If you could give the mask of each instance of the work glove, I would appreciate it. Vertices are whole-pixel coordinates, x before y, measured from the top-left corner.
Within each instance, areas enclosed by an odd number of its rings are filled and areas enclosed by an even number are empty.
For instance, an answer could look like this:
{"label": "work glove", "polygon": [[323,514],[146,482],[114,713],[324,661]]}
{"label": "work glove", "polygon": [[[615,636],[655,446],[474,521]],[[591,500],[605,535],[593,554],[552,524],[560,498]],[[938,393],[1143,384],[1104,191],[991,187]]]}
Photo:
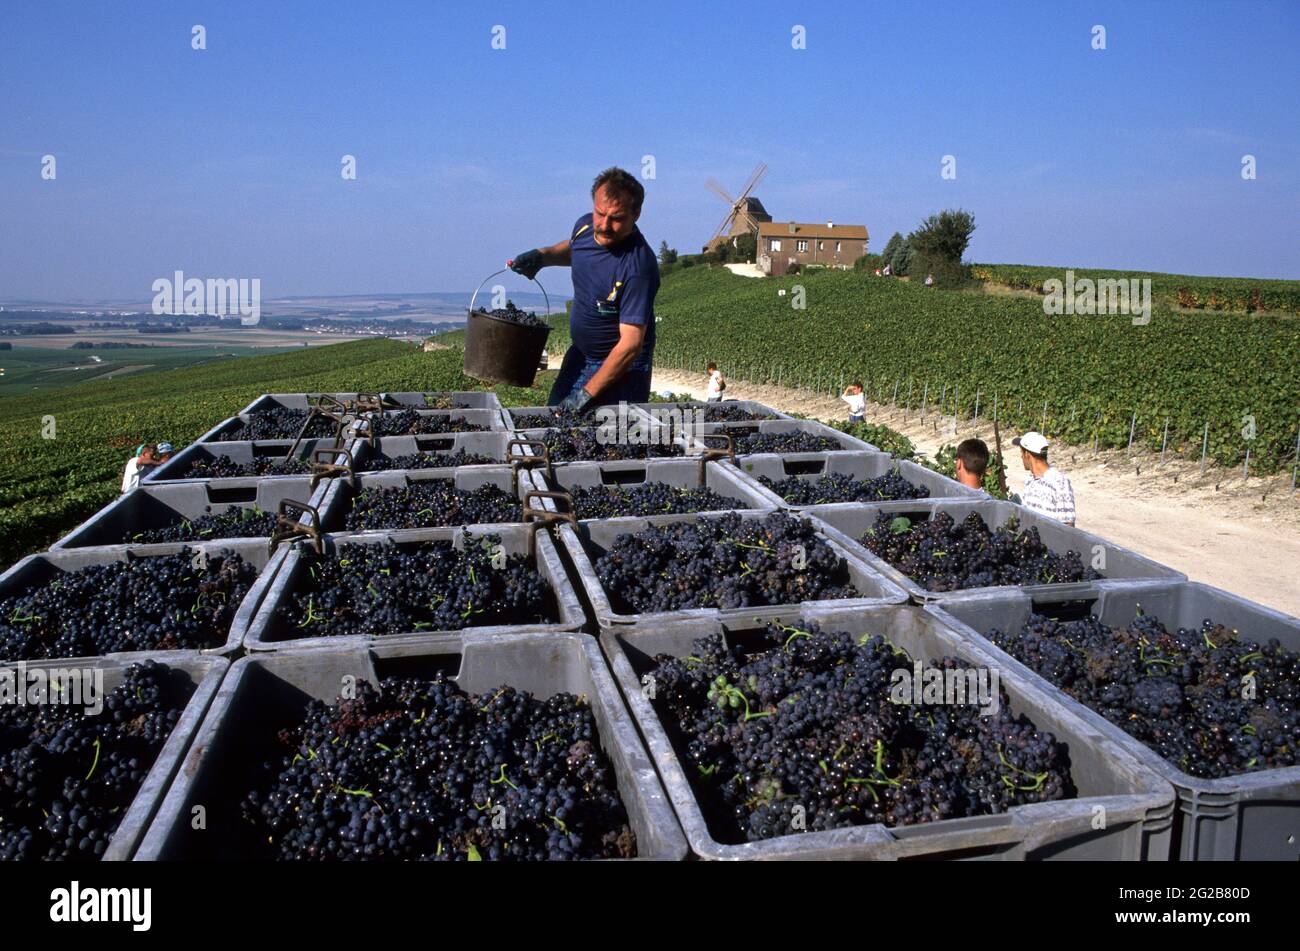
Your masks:
{"label": "work glove", "polygon": [[594,398],[582,386],[574,388],[559,404],[560,411],[570,411],[576,414],[584,411]]}
{"label": "work glove", "polygon": [[534,278],[540,269],[544,266],[540,249],[532,249],[518,255],[506,263],[512,270],[530,280]]}

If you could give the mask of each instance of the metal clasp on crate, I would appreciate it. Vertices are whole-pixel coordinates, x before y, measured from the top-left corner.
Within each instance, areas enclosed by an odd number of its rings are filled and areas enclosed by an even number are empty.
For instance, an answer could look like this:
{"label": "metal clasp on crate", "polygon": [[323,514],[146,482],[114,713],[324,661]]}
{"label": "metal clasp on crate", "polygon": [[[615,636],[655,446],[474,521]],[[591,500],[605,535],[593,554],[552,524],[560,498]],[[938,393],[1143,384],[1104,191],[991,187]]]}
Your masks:
{"label": "metal clasp on crate", "polygon": [[698,478],[698,484],[703,487],[706,483],[706,466],[709,461],[721,459],[728,459],[734,467],[736,463],[733,438],[729,433],[697,434],[691,438],[699,440],[712,439],[720,439],[725,440],[725,448],[710,448],[703,446],[699,457]]}
{"label": "metal clasp on crate", "polygon": [[[281,499],[279,506],[276,525],[268,542],[268,553],[273,553],[278,545],[283,541],[303,536],[310,538],[317,555],[324,555],[324,543],[320,528],[320,518],[318,510],[311,505],[290,499]],[[304,515],[311,515],[311,524],[303,524],[300,519]]]}
{"label": "metal clasp on crate", "polygon": [[[356,490],[357,482],[354,461],[350,450],[340,447],[325,449],[315,449],[311,455],[311,463],[312,473],[310,487],[313,491],[323,478],[333,478],[341,474],[346,474],[350,487]],[[335,463],[335,457],[342,455],[345,459],[344,463]]]}
{"label": "metal clasp on crate", "polygon": [[[535,557],[536,551],[536,532],[540,528],[559,523],[567,523],[577,529],[578,525],[572,495],[566,490],[553,491],[531,490],[525,493],[523,504],[523,520],[528,529],[529,553]],[[553,512],[545,509],[533,508],[530,503],[535,498],[547,498],[564,503],[566,510]]]}
{"label": "metal clasp on crate", "polygon": [[[520,469],[544,468],[548,479],[554,480],[554,471],[548,447],[543,442],[536,440],[512,439],[507,442],[506,460],[511,464],[512,474],[512,491],[517,494],[518,490],[518,478]],[[532,449],[540,455],[527,455],[523,453],[517,453],[513,451],[516,446]]]}
{"label": "metal clasp on crate", "polygon": [[[323,394],[311,408],[293,444],[285,456],[286,460],[294,458],[296,452],[313,420],[318,417],[322,417],[335,421],[335,426],[334,438],[336,443],[342,441],[342,434],[346,424],[344,417],[347,412],[346,407],[336,399]],[[338,409],[339,413],[325,409],[322,404],[327,400]]]}
{"label": "metal clasp on crate", "polygon": [[349,408],[352,412],[358,415],[383,411],[388,408],[398,406],[398,404],[385,400],[380,393],[358,393],[350,403]]}

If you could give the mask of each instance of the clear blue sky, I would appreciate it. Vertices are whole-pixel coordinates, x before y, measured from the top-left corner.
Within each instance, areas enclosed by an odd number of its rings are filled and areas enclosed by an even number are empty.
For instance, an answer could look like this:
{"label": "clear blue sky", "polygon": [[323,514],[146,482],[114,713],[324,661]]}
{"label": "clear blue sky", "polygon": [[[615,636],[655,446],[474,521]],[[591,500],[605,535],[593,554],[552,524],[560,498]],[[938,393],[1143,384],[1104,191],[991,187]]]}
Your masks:
{"label": "clear blue sky", "polygon": [[[590,208],[589,180],[610,163],[636,170],[647,153],[658,163],[640,225],[650,242],[697,251],[727,210],[703,185],[710,174],[735,190],[760,160],[771,168],[757,192],[775,218],[867,224],[874,249],[942,207],[965,207],[977,217],[968,260],[1300,278],[1300,2],[950,3],[602,3],[6,2],[0,9],[0,298],[149,298],[151,281],[180,269],[193,277],[261,277],[263,295],[467,290],[520,250],[562,239],[573,220]],[[552,293],[568,294],[567,271],[541,272]],[[1241,180],[1241,156],[1257,156],[1258,180]],[[57,180],[40,179],[41,156],[56,155]],[[1092,25],[1107,27],[1107,50],[1090,49]],[[339,176],[344,153],[357,157],[357,181]],[[190,49],[193,24],[206,26],[207,50]],[[944,154],[957,156],[956,181],[939,177]],[[493,24],[507,27],[505,51],[490,49]],[[807,50],[791,49],[792,25],[806,26]]]}

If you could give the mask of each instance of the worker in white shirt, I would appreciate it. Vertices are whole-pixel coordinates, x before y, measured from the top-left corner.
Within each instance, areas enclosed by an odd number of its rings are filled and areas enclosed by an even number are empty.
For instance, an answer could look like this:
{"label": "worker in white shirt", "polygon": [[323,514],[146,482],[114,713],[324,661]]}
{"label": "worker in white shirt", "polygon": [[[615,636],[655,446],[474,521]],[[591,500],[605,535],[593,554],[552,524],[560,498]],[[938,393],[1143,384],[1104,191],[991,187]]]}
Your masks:
{"label": "worker in white shirt", "polygon": [[841,397],[849,406],[849,422],[863,422],[865,418],[865,398],[863,394],[863,386],[861,382],[853,382],[848,385]]}
{"label": "worker in white shirt", "polygon": [[1031,431],[1011,441],[1021,449],[1024,468],[1030,472],[1025,484],[1021,504],[1032,511],[1052,518],[1071,526],[1076,523],[1076,509],[1074,495],[1070,481],[1064,474],[1050,465],[1047,458],[1049,442],[1041,433]]}
{"label": "worker in white shirt", "polygon": [[707,402],[722,402],[722,393],[726,387],[726,383],[715,362],[710,361],[707,365],[708,378],[707,397]]}
{"label": "worker in white shirt", "polygon": [[137,486],[142,472],[140,467],[147,467],[158,464],[155,455],[156,446],[149,444],[142,444],[136,448],[135,453],[128,461],[125,468],[121,488],[121,493],[125,494]]}

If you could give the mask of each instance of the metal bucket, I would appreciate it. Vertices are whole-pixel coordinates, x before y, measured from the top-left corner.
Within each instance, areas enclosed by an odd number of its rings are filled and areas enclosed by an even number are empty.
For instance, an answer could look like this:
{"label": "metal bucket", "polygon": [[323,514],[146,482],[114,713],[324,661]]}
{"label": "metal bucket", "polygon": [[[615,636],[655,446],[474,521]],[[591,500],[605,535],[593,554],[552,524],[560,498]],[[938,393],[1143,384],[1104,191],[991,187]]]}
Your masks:
{"label": "metal bucket", "polygon": [[[474,309],[477,294],[488,281],[507,270],[502,269],[484,279],[475,291],[470,304],[466,331],[463,369],[467,375],[487,382],[529,387],[533,385],[543,350],[551,327],[527,327]],[[548,316],[550,312],[549,297],[540,283],[533,279],[543,291]]]}

